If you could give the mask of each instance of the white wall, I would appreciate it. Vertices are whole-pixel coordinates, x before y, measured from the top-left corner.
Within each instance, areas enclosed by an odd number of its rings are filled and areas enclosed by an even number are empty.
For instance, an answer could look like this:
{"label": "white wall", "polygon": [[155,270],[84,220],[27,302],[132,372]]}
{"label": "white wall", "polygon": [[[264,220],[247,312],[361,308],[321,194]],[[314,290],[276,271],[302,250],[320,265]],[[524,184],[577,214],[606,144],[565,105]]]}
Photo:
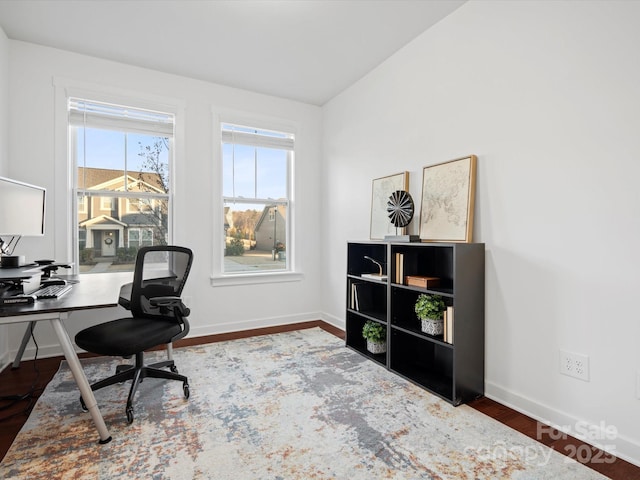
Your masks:
{"label": "white wall", "polygon": [[[323,244],[325,255],[323,308],[328,318],[344,320],[346,241],[368,238],[372,179],[406,170],[411,174],[410,192],[420,204],[422,167],[470,154],[478,155],[475,240],[486,243],[486,395],[542,419],[578,430],[578,420],[619,429],[615,439],[595,438],[596,443],[614,445],[622,456],[640,464],[640,399],[636,398],[636,376],[640,368],[640,321],[637,311],[640,223],[640,160],[640,56],[640,2],[527,2],[481,1],[467,3],[323,107],[324,168]],[[559,374],[559,348],[590,356],[589,383]]]}
{"label": "white wall", "polygon": [[[178,164],[179,187],[186,193],[177,199],[177,240],[194,248],[197,261],[186,293],[194,299],[192,321],[196,335],[315,318],[320,310],[328,321],[344,323],[346,241],[369,238],[371,179],[405,170],[411,171],[411,193],[419,203],[422,167],[472,153],[479,157],[475,240],[487,244],[486,395],[540,418],[574,428],[578,420],[617,427],[618,438],[599,442],[615,445],[622,456],[640,464],[640,403],[635,394],[636,374],[640,367],[640,328],[633,299],[640,281],[635,273],[640,255],[635,247],[640,229],[638,174],[640,85],[639,39],[640,3],[627,2],[468,2],[322,109],[252,93],[14,41],[0,35],[0,146],[7,137],[4,99],[9,89],[9,167],[3,173],[53,188],[55,138],[53,76],[176,99],[185,104],[185,152]],[[214,203],[210,192],[215,170],[211,137],[211,105],[287,119],[298,124],[302,153],[297,160],[299,256],[305,275],[300,283],[210,288]],[[591,379],[587,383],[558,374],[558,350],[562,348],[590,356]],[[25,243],[30,254],[47,256],[55,252],[55,239],[68,235],[50,228],[44,240]],[[44,324],[36,333],[45,351],[55,353],[55,340]],[[72,335],[90,314],[81,314],[68,322]],[[90,323],[115,312],[92,312]],[[20,340],[21,330],[11,329],[11,345]]]}
{"label": "white wall", "polygon": [[[63,254],[69,241],[69,233],[64,225],[67,195],[54,183],[54,178],[67,169],[65,157],[58,154],[66,139],[64,130],[54,131],[54,78],[57,85],[73,83],[93,85],[132,96],[165,98],[183,104],[184,143],[176,163],[175,242],[194,249],[195,261],[185,292],[191,303],[192,336],[318,319],[320,308],[320,261],[316,253],[319,248],[319,214],[320,136],[321,108],[135,67],[17,41],[9,41],[10,62],[10,159],[9,172],[13,177],[48,187],[47,233],[44,238],[23,239],[20,253],[32,259]],[[212,137],[213,105],[225,110],[246,112],[250,115],[274,117],[296,125],[297,158],[295,171],[297,224],[296,228],[298,264],[304,275],[302,281],[262,285],[211,287],[210,282],[213,260],[212,244],[214,235],[219,239],[222,221],[217,172],[219,147],[214,148]],[[107,318],[117,312],[75,313],[67,323],[72,337],[81,326]],[[36,329],[42,354],[59,353],[53,334],[44,323]],[[22,328],[11,328],[10,345],[15,346],[21,338]]]}
{"label": "white wall", "polygon": [[[8,54],[9,48],[9,42],[2,28],[0,28],[0,176],[5,176],[8,169],[8,128],[7,124],[8,116],[8,103],[9,97],[8,88],[9,66]],[[7,328],[0,325],[0,366],[4,364],[4,358],[8,350],[7,339]]]}

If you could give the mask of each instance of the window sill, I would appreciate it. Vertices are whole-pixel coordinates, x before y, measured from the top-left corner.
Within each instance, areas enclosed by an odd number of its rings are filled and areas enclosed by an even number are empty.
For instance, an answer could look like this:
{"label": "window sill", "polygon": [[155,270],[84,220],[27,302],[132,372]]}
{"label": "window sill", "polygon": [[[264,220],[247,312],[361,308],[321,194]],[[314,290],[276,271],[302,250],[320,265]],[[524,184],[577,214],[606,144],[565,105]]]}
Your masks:
{"label": "window sill", "polygon": [[224,286],[249,285],[256,284],[264,284],[301,281],[304,277],[303,273],[293,272],[280,272],[276,273],[249,274],[219,275],[210,277],[211,286],[215,287]]}

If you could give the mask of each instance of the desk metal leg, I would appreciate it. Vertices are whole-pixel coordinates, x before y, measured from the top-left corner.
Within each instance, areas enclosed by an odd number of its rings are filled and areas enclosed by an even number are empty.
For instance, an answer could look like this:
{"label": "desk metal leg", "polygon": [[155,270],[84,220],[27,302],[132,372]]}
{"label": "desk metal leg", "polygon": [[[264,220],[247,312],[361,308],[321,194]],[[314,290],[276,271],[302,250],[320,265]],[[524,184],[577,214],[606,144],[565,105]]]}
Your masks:
{"label": "desk metal leg", "polygon": [[22,341],[11,368],[15,369],[19,368],[20,364],[22,358],[27,345],[31,337],[31,334],[36,325],[37,322],[31,321],[27,327],[23,336]]}
{"label": "desk metal leg", "polygon": [[82,368],[78,357],[74,349],[67,332],[60,318],[50,319],[50,321],[57,335],[67,361],[80,391],[85,404],[99,433],[99,443],[105,444],[111,441],[111,437],[96,402],[95,397]]}

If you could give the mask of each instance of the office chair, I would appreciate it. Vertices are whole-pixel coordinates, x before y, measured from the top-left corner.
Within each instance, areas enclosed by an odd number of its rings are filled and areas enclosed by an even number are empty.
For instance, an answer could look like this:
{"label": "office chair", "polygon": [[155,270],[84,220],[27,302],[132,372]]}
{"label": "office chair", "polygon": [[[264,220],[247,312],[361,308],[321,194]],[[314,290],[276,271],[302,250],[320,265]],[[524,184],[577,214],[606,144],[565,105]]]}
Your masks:
{"label": "office chair", "polygon": [[[141,247],[137,254],[133,282],[122,286],[119,297],[119,304],[131,311],[131,316],[96,325],[80,331],[75,337],[75,342],[80,348],[96,354],[129,358],[135,355],[135,365],[120,365],[116,370],[116,374],[91,385],[93,391],[121,382],[132,380],[131,386],[126,406],[126,414],[129,425],[133,422],[133,399],[140,382],[147,377],[159,378],[182,381],[184,397],[188,399],[190,394],[187,376],[180,375],[172,359],[149,365],[144,365],[143,352],[151,348],[171,343],[187,335],[189,328],[187,317],[191,311],[182,303],[180,296],[191,268],[193,255],[191,249],[175,246]],[[81,397],[82,408],[86,410],[84,402]],[[170,371],[161,369],[167,367]]]}

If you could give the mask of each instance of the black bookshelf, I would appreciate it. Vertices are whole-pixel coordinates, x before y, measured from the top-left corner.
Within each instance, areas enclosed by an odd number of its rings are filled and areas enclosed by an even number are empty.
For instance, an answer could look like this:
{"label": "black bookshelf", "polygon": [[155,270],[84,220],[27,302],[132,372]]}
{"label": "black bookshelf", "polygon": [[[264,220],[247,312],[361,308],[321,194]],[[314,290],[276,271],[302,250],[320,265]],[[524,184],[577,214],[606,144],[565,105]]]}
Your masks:
{"label": "black bookshelf", "polygon": [[[347,276],[346,345],[351,348],[456,406],[484,395],[484,244],[450,243],[388,243],[387,242],[348,242]],[[421,293],[439,294],[454,314],[449,335],[429,335],[422,332],[420,322],[414,313],[414,304]],[[387,353],[374,355],[366,350],[366,341],[362,337],[362,328],[367,319],[379,322],[387,327]],[[438,277],[438,286],[423,287],[406,285],[406,276]],[[382,264],[386,279],[382,281],[361,276],[378,272],[378,267],[366,257],[373,258]]]}

